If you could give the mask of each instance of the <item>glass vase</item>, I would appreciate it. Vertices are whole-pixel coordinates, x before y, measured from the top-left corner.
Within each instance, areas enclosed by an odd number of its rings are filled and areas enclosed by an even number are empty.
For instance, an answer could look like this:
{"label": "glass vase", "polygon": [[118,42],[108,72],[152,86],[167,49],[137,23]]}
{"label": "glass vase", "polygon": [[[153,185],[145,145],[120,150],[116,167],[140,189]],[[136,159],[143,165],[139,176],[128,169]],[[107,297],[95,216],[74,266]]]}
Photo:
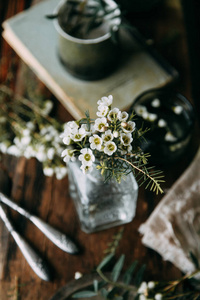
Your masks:
{"label": "glass vase", "polygon": [[90,173],[84,174],[80,168],[80,162],[70,162],[68,166],[69,168],[69,187],[70,195],[74,202],[79,218],[81,228],[84,232],[89,233],[106,229],[119,225],[131,222],[135,215],[138,193],[138,186],[134,176],[131,172],[119,183],[114,179],[104,182],[103,178],[99,170],[97,170],[95,166]]}

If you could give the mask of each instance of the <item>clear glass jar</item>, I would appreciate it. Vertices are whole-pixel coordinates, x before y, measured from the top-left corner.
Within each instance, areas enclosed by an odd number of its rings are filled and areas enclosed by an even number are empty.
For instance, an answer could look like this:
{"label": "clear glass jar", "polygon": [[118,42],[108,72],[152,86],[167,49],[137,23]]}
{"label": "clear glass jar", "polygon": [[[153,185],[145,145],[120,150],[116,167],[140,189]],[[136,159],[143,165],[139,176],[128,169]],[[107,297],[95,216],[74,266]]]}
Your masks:
{"label": "clear glass jar", "polygon": [[69,162],[69,187],[70,195],[73,200],[79,217],[81,228],[84,232],[89,233],[105,229],[130,222],[131,222],[135,215],[138,193],[138,186],[133,174],[131,173],[126,176],[125,180],[122,179],[120,184],[114,179],[105,183],[99,170],[94,167],[90,173],[84,174],[80,168],[79,162]]}

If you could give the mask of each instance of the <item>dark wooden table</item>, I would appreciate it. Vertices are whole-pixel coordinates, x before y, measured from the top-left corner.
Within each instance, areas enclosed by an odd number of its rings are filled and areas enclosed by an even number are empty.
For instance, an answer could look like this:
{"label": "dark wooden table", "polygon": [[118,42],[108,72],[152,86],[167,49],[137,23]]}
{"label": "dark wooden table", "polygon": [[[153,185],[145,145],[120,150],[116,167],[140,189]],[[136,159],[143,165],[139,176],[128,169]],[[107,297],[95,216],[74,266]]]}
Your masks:
{"label": "dark wooden table", "polygon": [[[73,204],[69,194],[67,177],[60,181],[55,178],[48,178],[43,175],[40,163],[34,159],[17,158],[5,155],[1,156],[1,170],[0,185],[2,190],[15,201],[28,210],[73,238],[80,246],[83,252],[73,256],[62,251],[53,244],[32,224],[18,214],[10,211],[14,223],[17,229],[39,252],[48,262],[53,269],[54,277],[52,282],[46,282],[38,278],[28,265],[13,239],[8,233],[0,219],[0,299],[41,300],[50,299],[60,287],[74,279],[74,274],[78,271],[84,274],[90,273],[101,260],[107,247],[113,236],[119,231],[119,227],[92,234],[87,234],[81,231]],[[176,1],[166,1],[168,5],[155,11],[155,14],[136,15],[135,19],[141,29],[147,37],[154,39],[156,49],[180,72],[180,80],[177,85],[177,89],[185,95],[192,101],[187,46],[182,14],[180,8],[176,6]],[[162,195],[156,196],[140,187],[136,217],[132,222],[124,226],[124,233],[117,250],[116,256],[122,253],[126,254],[125,267],[136,259],[147,265],[146,279],[174,279],[181,275],[180,271],[170,263],[163,260],[156,252],[149,249],[142,244],[138,228],[148,217],[161,199]],[[15,79],[12,84],[14,90],[23,93],[25,81],[24,72],[25,67],[11,48],[1,38],[1,58],[0,81],[4,81],[9,70],[10,61],[14,62]],[[165,173],[166,181],[163,187],[166,192],[183,172],[191,161],[199,142],[198,134],[199,130],[197,125],[191,145],[189,150],[181,160],[175,164],[162,167]],[[2,21],[28,7],[31,1],[18,1],[8,0],[0,4],[0,16]],[[72,116],[56,101],[56,116],[62,121],[71,120]],[[29,70],[31,78],[37,83],[38,88],[51,98],[57,100]]]}

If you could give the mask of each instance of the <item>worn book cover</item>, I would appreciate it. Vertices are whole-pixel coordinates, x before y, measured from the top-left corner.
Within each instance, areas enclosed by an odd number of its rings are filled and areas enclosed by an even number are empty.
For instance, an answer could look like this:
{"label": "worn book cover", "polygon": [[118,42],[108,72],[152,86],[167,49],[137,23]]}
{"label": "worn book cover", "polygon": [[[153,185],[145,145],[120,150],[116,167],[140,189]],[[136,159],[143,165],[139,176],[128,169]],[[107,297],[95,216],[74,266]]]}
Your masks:
{"label": "worn book cover", "polygon": [[92,81],[86,81],[78,79],[69,74],[60,61],[58,54],[57,43],[57,33],[53,21],[46,18],[46,14],[52,14],[58,4],[59,0],[45,0],[7,20],[3,24],[3,36],[10,45],[27,65],[35,72],[38,77],[49,89],[70,113],[76,119],[84,116],[86,110],[89,110],[91,117],[94,117],[97,109],[96,102],[103,96],[113,95],[114,100],[113,107],[117,107],[121,109],[127,109],[138,95],[145,90],[156,87],[161,87],[173,81],[177,74],[173,68],[166,68],[164,64],[148,51],[148,49],[133,39],[133,44],[135,43],[131,50],[124,52],[118,67],[108,76],[100,80]]}

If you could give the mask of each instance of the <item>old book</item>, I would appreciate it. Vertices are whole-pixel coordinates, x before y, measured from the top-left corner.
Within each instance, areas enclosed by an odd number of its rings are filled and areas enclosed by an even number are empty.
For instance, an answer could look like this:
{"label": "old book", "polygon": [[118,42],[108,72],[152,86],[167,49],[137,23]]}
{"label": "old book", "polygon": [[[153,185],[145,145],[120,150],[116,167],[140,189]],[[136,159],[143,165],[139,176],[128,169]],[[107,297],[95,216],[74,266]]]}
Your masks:
{"label": "old book", "polygon": [[9,19],[3,23],[3,36],[10,45],[27,65],[35,72],[38,77],[49,89],[71,114],[76,119],[84,116],[86,110],[90,110],[90,115],[94,117],[97,109],[96,104],[97,100],[104,96],[113,95],[114,100],[113,107],[118,107],[121,109],[127,109],[141,92],[151,88],[160,87],[172,82],[177,76],[177,72],[162,59],[156,55],[145,46],[145,42],[141,43],[133,37],[133,44],[135,41],[135,46],[132,51],[126,52],[118,68],[110,75],[100,80],[92,81],[86,81],[78,79],[70,75],[60,61],[58,56],[57,45],[57,33],[54,27],[53,21],[45,18],[45,15],[50,14],[54,11],[58,3],[58,0],[45,0]]}

